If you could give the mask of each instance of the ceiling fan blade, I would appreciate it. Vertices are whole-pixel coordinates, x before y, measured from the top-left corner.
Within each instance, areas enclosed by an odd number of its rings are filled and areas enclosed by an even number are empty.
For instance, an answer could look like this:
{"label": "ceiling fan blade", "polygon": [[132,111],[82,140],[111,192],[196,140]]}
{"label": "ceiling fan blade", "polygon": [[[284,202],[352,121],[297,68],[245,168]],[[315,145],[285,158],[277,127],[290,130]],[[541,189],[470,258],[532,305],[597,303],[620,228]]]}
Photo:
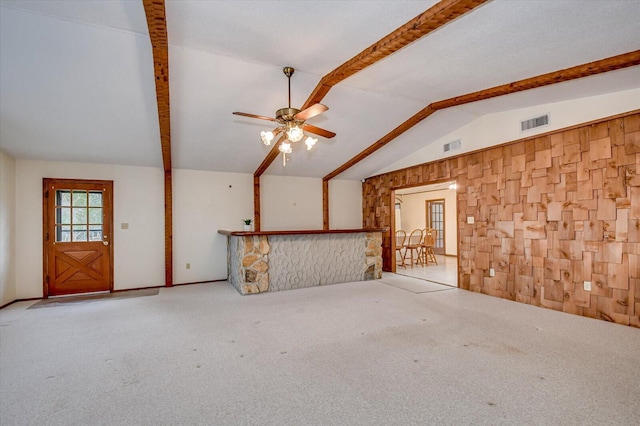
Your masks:
{"label": "ceiling fan blade", "polygon": [[278,121],[274,118],[256,115],[254,114],[245,113],[241,112],[234,112],[231,114],[238,115],[253,118],[265,120],[270,121],[276,122]]}
{"label": "ceiling fan blade", "polygon": [[305,130],[311,133],[327,138],[332,138],[337,135],[335,133],[315,126],[308,124],[303,124],[302,126],[303,130]]}
{"label": "ceiling fan blade", "polygon": [[284,134],[279,138],[278,138],[277,142],[275,144],[276,146],[280,144],[285,138],[286,140],[286,134]]}
{"label": "ceiling fan blade", "polygon": [[322,104],[318,103],[311,106],[300,112],[294,116],[295,119],[301,121],[305,121],[328,110],[328,107]]}

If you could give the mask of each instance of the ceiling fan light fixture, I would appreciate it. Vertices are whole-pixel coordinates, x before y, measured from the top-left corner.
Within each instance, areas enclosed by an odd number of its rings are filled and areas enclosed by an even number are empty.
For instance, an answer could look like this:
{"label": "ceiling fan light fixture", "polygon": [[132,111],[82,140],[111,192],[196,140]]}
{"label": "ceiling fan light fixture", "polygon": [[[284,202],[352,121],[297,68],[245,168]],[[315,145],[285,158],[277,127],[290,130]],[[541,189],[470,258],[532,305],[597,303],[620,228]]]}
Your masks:
{"label": "ceiling fan light fixture", "polygon": [[292,148],[290,143],[286,141],[284,141],[278,146],[279,151],[284,155],[282,155],[283,159],[283,167],[286,167],[287,158],[287,154],[291,154],[292,152]]}
{"label": "ceiling fan light fixture", "polygon": [[290,143],[286,142],[282,142],[279,147],[279,151],[286,155],[287,154],[291,154],[292,152],[292,148]]}
{"label": "ceiling fan light fixture", "polygon": [[311,150],[316,143],[317,143],[318,139],[309,136],[309,137],[306,138],[305,143],[307,147],[307,150]]}
{"label": "ceiling fan light fixture", "polygon": [[260,134],[261,139],[264,144],[268,146],[270,145],[274,137],[274,135],[272,131],[262,131]]}
{"label": "ceiling fan light fixture", "polygon": [[288,128],[286,133],[287,135],[287,139],[292,142],[297,142],[301,140],[304,136],[304,134],[302,130],[297,124],[293,124]]}

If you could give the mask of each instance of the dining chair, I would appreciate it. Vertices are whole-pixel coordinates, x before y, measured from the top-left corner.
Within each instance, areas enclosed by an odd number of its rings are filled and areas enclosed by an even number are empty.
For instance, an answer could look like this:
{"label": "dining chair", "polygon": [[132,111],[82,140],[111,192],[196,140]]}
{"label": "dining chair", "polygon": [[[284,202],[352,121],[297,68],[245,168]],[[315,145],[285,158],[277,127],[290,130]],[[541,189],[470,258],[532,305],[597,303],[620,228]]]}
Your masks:
{"label": "dining chair", "polygon": [[420,256],[422,237],[422,229],[416,229],[411,232],[405,245],[406,249],[404,255],[406,261],[407,253],[410,253],[410,266],[413,267],[414,263],[414,252],[416,261],[415,263],[420,264],[422,263]]}
{"label": "dining chair", "polygon": [[421,253],[424,259],[424,265],[428,267],[428,262],[436,263],[434,264],[438,265],[434,250],[437,237],[437,230],[429,228],[425,230],[423,241],[421,249],[422,249]]}

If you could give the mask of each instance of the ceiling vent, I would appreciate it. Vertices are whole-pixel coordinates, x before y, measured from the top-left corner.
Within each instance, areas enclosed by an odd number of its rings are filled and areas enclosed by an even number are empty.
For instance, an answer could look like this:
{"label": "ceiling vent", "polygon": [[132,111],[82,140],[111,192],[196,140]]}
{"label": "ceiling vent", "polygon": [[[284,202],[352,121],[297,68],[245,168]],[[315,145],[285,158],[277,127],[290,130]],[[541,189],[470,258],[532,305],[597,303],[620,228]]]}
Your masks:
{"label": "ceiling vent", "polygon": [[461,147],[461,140],[459,139],[452,142],[444,144],[444,152],[447,152],[460,149]]}
{"label": "ceiling vent", "polygon": [[521,131],[525,131],[536,128],[548,125],[549,123],[549,113],[533,118],[527,120],[521,121]]}

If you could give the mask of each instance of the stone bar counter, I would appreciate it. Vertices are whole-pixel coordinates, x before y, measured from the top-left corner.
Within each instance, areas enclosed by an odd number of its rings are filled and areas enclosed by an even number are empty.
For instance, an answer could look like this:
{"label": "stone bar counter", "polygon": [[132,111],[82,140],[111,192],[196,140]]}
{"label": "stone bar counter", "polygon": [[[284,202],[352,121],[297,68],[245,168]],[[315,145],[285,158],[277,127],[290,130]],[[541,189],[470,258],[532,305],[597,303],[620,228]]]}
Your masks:
{"label": "stone bar counter", "polygon": [[227,236],[227,255],[228,279],[242,295],[286,290],[349,282],[379,279],[382,275],[382,232],[388,232],[388,228],[365,228],[357,229],[248,232],[219,230],[218,233]]}

